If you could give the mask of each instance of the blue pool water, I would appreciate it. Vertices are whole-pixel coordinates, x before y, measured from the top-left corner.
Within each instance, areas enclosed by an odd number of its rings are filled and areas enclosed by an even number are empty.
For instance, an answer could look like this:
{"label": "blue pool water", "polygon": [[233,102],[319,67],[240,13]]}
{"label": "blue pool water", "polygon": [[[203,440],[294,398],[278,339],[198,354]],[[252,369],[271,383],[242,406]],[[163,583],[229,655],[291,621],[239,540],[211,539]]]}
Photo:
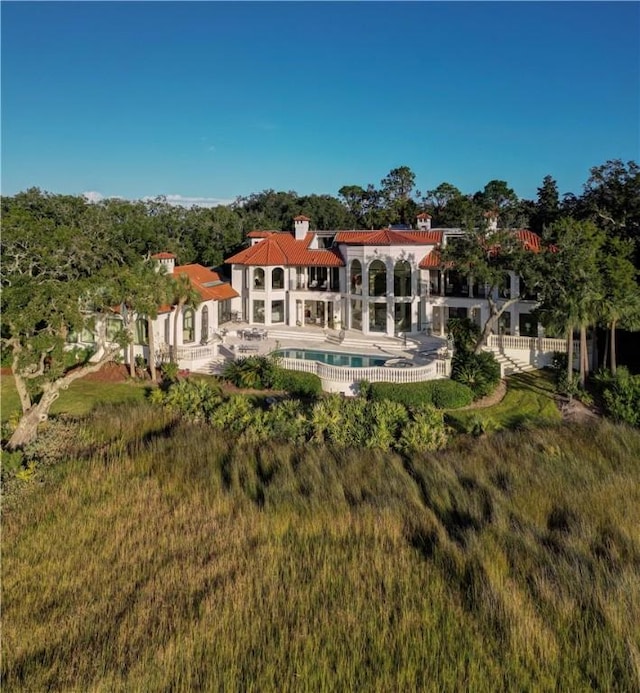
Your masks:
{"label": "blue pool water", "polygon": [[358,367],[381,366],[392,357],[387,357],[335,352],[304,349],[281,349],[272,353],[276,356],[287,358],[318,361],[326,364],[338,366]]}

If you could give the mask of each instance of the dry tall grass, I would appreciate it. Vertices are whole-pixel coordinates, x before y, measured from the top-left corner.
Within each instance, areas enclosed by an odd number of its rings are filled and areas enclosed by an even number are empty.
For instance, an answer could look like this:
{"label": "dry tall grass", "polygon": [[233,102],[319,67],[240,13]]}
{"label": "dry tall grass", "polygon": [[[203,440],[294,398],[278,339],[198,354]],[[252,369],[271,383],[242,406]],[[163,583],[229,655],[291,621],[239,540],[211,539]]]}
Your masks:
{"label": "dry tall grass", "polygon": [[77,434],[77,456],[56,467],[44,485],[4,512],[2,578],[2,687],[8,691],[290,691],[318,690],[431,691],[639,689],[640,679],[640,433],[605,423],[593,427],[521,431],[460,443],[443,452],[410,459],[368,451],[270,444],[259,448],[241,446],[203,426],[186,426],[158,416],[157,410],[114,409],[96,414]]}

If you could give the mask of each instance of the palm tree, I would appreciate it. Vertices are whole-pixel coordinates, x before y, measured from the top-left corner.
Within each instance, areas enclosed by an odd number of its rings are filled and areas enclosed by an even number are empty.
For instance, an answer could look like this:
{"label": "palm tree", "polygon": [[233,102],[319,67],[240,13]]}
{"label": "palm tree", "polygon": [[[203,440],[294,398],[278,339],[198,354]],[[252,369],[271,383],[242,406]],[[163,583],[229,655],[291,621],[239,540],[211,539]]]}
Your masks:
{"label": "palm tree", "polygon": [[192,285],[187,274],[180,274],[172,277],[171,290],[171,300],[173,316],[173,334],[170,352],[170,356],[171,362],[178,363],[178,348],[180,323],[185,307],[195,307],[200,299],[199,295]]}
{"label": "palm tree", "polygon": [[638,273],[631,259],[633,248],[632,244],[616,238],[610,238],[607,247],[607,251],[602,260],[602,266],[604,297],[602,302],[600,316],[608,329],[609,337],[608,342],[611,374],[615,376],[617,368],[616,357],[616,329],[619,324],[631,330],[640,328],[640,288],[638,284]]}
{"label": "palm tree", "polygon": [[149,370],[152,382],[157,382],[157,376],[155,346],[154,322],[157,318],[159,307],[171,301],[173,288],[171,277],[167,275],[164,267],[152,267],[152,272],[146,272],[145,279],[138,298],[138,310],[146,316],[148,338],[149,360]]}
{"label": "palm tree", "polygon": [[603,296],[602,275],[598,262],[604,242],[604,234],[590,222],[578,222],[572,219],[563,219],[548,231],[553,237],[558,239],[554,251],[540,254],[538,271],[541,278],[538,311],[546,327],[554,326],[567,331],[568,377],[570,383],[573,376],[573,333],[575,328],[580,329],[580,357],[579,361],[580,385],[584,388],[589,370],[587,347],[587,328],[596,323]]}
{"label": "palm tree", "polygon": [[172,362],[178,363],[178,340],[179,322],[185,307],[196,308],[201,301],[201,297],[199,293],[193,286],[187,274],[179,274],[173,277],[171,293],[172,293],[172,303],[174,306],[174,330],[171,357]]}

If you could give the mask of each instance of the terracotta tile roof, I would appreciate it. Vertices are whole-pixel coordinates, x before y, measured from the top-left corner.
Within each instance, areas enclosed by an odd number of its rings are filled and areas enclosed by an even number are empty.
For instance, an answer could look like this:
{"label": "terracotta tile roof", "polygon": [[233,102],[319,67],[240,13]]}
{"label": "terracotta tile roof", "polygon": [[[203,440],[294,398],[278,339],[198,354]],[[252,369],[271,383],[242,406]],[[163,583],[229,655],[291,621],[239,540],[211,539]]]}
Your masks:
{"label": "terracotta tile roof", "polygon": [[441,267],[441,259],[440,252],[438,248],[434,248],[420,261],[419,266],[420,269],[436,269]]}
{"label": "terracotta tile roof", "polygon": [[265,238],[274,233],[273,231],[261,230],[253,230],[247,234],[247,237],[252,238]]}
{"label": "terracotta tile roof", "polygon": [[424,212],[421,213],[417,215],[417,219],[428,219],[433,218],[428,213]]}
{"label": "terracotta tile roof", "polygon": [[294,216],[294,221],[310,221],[310,218],[307,217],[303,215],[299,215],[295,217]]}
{"label": "terracotta tile roof", "polygon": [[175,276],[184,275],[188,276],[193,286],[198,292],[203,300],[224,300],[240,296],[228,283],[222,281],[217,273],[199,264],[189,264],[174,268],[173,275]]}
{"label": "terracotta tile roof", "polygon": [[[536,233],[526,229],[520,229],[513,232],[516,237],[521,240],[525,250],[530,250],[536,253],[541,250],[541,238]],[[441,262],[439,248],[434,248],[419,262],[419,268],[424,269],[436,269],[441,266]],[[498,252],[499,246],[490,247],[490,252]],[[553,252],[553,246],[549,247]]]}
{"label": "terracotta tile roof", "polygon": [[229,264],[235,264],[255,266],[320,266],[333,267],[344,266],[344,261],[337,251],[326,249],[308,249],[315,234],[309,232],[303,240],[296,240],[291,233],[272,233],[263,241],[243,250],[224,261]]}
{"label": "terracotta tile roof", "polygon": [[168,252],[161,252],[154,254],[150,257],[153,259],[176,259],[176,255],[172,253]]}
{"label": "terracotta tile roof", "polygon": [[515,235],[521,240],[525,249],[534,251],[535,252],[539,252],[541,248],[541,239],[539,235],[527,229],[520,229],[515,231]]}
{"label": "terracotta tile roof", "polygon": [[432,245],[439,244],[442,239],[442,231],[437,230],[419,231],[409,230],[411,231],[385,229],[372,231],[361,230],[353,231],[339,231],[335,237],[335,242],[351,245],[396,245],[415,244]]}

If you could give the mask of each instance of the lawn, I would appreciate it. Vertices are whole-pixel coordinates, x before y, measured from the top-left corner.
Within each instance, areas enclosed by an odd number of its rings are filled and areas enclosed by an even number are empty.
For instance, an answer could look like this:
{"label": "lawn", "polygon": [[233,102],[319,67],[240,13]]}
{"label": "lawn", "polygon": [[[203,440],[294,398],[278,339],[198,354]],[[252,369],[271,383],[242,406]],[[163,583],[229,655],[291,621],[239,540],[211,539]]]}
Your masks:
{"label": "lawn", "polygon": [[485,431],[495,431],[503,429],[514,429],[522,426],[555,423],[561,421],[561,415],[555,402],[552,375],[547,371],[542,370],[513,375],[507,378],[507,393],[502,401],[492,407],[454,411],[447,414],[447,420],[458,431],[469,431],[475,422],[480,422]]}
{"label": "lawn", "polygon": [[[72,383],[68,390],[62,392],[59,399],[53,404],[50,413],[55,414],[63,413],[78,416],[89,413],[97,404],[108,403],[122,403],[144,400],[148,385],[134,382],[123,382],[119,383],[101,382],[81,379]],[[0,419],[5,422],[15,413],[20,413],[20,403],[13,376],[3,374],[0,387]]]}

